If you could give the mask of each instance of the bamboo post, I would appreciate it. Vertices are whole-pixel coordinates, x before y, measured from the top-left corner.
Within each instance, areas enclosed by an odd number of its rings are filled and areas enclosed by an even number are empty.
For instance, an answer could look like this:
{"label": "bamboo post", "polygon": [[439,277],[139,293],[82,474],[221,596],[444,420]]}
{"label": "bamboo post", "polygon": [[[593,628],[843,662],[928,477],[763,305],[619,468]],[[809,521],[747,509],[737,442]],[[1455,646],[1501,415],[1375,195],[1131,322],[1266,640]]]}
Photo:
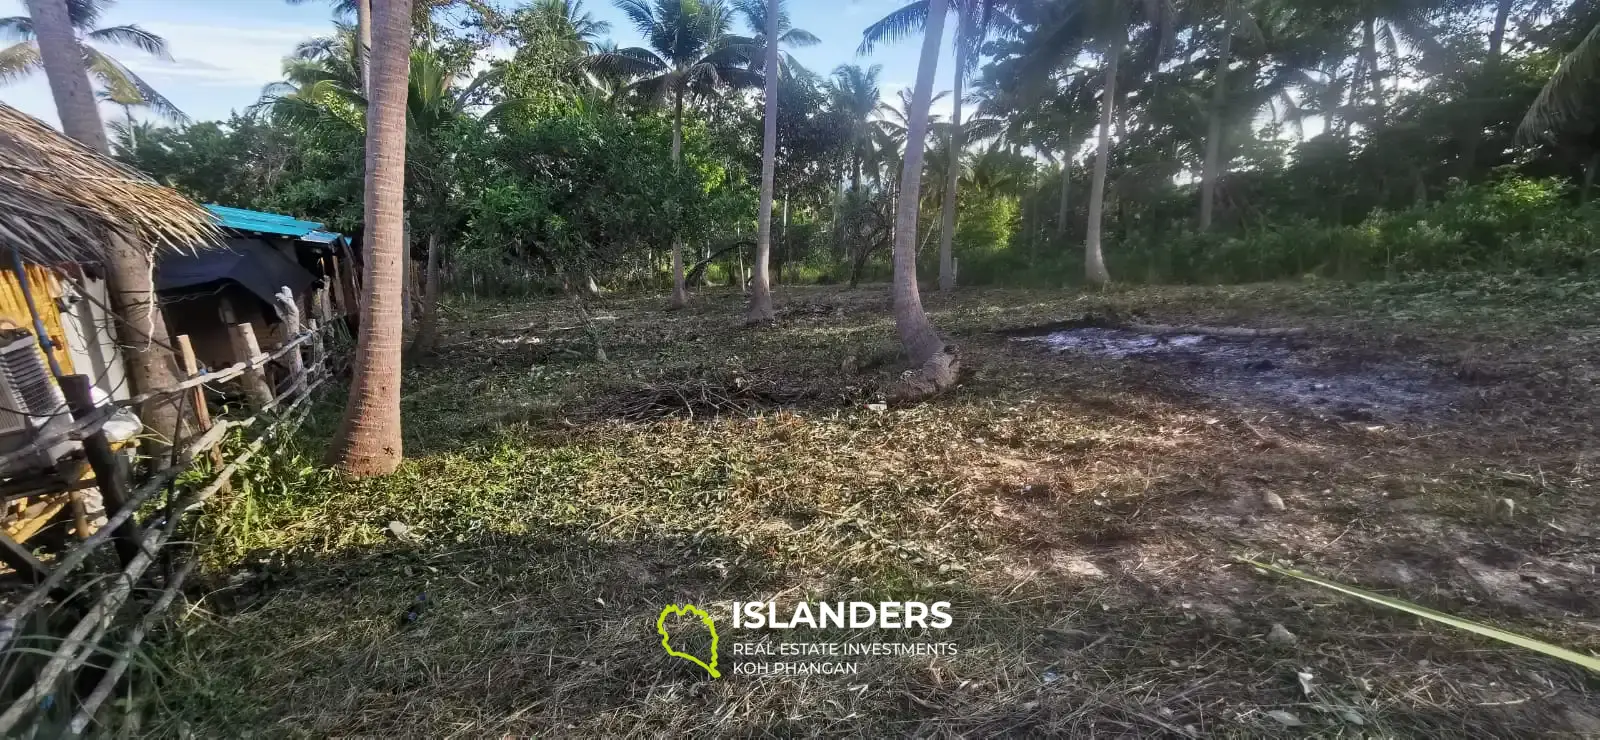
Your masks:
{"label": "bamboo post", "polygon": [[[114,450],[101,427],[83,440],[82,445],[87,459],[95,474],[107,515],[114,516],[126,508],[129,497],[129,480],[127,467]],[[83,375],[64,375],[58,381],[75,421],[81,420],[95,413],[90,377]],[[142,535],[135,518],[130,516],[113,533],[116,549],[123,564],[128,564],[139,554]]]}
{"label": "bamboo post", "polygon": [[274,398],[273,390],[265,375],[264,367],[257,365],[262,359],[262,354],[251,323],[239,323],[230,326],[230,337],[235,360],[253,364],[240,377],[240,382],[249,404],[254,409],[263,408],[271,404]]}

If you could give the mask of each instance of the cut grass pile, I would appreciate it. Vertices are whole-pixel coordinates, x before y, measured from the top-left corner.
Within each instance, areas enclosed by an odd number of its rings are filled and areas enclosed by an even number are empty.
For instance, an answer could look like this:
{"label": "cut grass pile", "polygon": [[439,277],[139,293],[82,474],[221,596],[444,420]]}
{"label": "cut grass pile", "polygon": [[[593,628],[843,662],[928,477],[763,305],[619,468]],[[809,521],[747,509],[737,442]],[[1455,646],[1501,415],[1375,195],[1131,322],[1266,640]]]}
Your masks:
{"label": "cut grass pile", "polygon": [[[324,408],[302,441],[206,512],[207,572],[179,626],[152,656],[142,730],[161,734],[446,736],[732,734],[1240,736],[1521,736],[1600,733],[1595,677],[1570,666],[1251,571],[1234,556],[1265,558],[1586,652],[1600,649],[1593,455],[1600,284],[1440,279],[1372,285],[1306,284],[1079,293],[994,291],[931,299],[935,322],[959,344],[970,374],[956,391],[917,406],[879,406],[899,367],[886,290],[784,289],[776,328],[743,329],[737,293],[709,292],[690,311],[663,312],[660,298],[611,298],[592,306],[589,327],[570,301],[460,307],[437,358],[405,371],[406,465],[387,480],[344,481],[311,465],[338,409]],[[1142,314],[1165,323],[1301,326],[1353,356],[1412,362],[1466,389],[1454,407],[1393,424],[1344,423],[1184,393],[1181,367],[1053,355],[995,332],[1070,318],[1091,310]],[[721,633],[723,679],[664,653],[654,626],[663,605],[695,603],[723,621],[732,601],[951,601],[950,630]],[[953,642],[957,655],[859,658],[855,676],[730,676],[731,642]],[[1494,509],[1503,497],[1517,502],[1509,519]]]}

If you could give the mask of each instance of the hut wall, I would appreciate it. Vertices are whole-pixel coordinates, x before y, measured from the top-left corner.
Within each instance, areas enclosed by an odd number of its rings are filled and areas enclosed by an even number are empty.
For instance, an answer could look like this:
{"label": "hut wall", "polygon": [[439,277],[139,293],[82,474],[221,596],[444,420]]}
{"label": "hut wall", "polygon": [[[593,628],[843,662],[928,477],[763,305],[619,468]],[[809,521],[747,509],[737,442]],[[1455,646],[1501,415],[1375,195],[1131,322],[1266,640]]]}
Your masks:
{"label": "hut wall", "polygon": [[[229,327],[235,323],[250,323],[262,350],[268,351],[281,345],[286,337],[282,322],[270,321],[263,304],[258,297],[235,284],[227,284],[210,292],[179,294],[162,294],[163,309],[170,332],[173,336],[188,334],[198,361],[207,369],[216,370],[230,366],[239,361],[234,351]],[[268,377],[275,383],[280,380],[281,369],[274,364],[267,368]]]}
{"label": "hut wall", "polygon": [[105,307],[110,306],[110,296],[106,281],[98,279],[75,280],[75,290],[87,297],[76,300],[61,314],[73,365],[90,375],[95,385],[115,400],[124,400],[132,396],[128,385],[126,371],[115,331],[116,317]]}
{"label": "hut wall", "polygon": [[[66,373],[74,372],[71,354],[66,348],[68,340],[55,299],[61,292],[56,276],[49,268],[31,264],[24,267],[27,278],[47,333],[54,342],[55,348],[52,353]],[[33,333],[33,320],[16,273],[10,269],[0,270],[0,325],[9,328],[23,328]]]}

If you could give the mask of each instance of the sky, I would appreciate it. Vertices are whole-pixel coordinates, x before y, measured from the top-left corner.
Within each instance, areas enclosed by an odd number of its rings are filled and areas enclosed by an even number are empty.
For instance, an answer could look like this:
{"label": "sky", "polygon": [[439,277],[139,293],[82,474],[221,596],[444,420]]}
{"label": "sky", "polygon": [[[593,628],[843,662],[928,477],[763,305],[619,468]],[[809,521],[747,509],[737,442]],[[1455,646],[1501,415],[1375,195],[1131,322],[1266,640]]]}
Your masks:
{"label": "sky", "polygon": [[[109,7],[101,25],[136,24],[167,39],[172,61],[153,58],[133,49],[112,47],[105,49],[171,100],[180,109],[197,121],[223,119],[257,101],[264,86],[281,78],[281,61],[299,41],[331,32],[333,16],[330,2],[311,1],[293,6],[282,0],[120,0]],[[878,48],[870,58],[855,55],[864,27],[903,4],[905,0],[787,0],[794,25],[812,32],[823,41],[815,47],[791,50],[801,64],[824,75],[842,63],[882,64],[882,97],[892,101],[899,89],[912,87],[916,76],[920,37]],[[0,100],[56,126],[58,118],[42,71],[25,80],[0,86]],[[642,39],[625,17],[607,0],[585,0],[585,10],[612,24],[610,37],[621,46],[639,45]],[[946,37],[936,91],[951,87],[950,42]],[[27,15],[22,0],[0,0],[0,16]],[[501,7],[517,0],[496,0]],[[121,112],[107,110],[108,118]]]}

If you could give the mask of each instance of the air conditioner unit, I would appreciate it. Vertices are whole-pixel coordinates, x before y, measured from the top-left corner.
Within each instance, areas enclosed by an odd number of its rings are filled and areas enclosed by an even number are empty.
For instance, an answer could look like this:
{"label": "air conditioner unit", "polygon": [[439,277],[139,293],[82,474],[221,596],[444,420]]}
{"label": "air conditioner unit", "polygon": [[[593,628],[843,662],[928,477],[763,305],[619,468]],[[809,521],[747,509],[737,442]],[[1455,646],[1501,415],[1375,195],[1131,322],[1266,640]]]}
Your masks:
{"label": "air conditioner unit", "polygon": [[[12,452],[26,447],[45,437],[58,436],[70,429],[73,423],[60,388],[52,378],[44,357],[31,332],[23,329],[0,330],[0,454]],[[24,470],[51,466],[59,456],[72,448],[75,443],[61,442],[35,456],[6,465],[0,473],[14,473]]]}

